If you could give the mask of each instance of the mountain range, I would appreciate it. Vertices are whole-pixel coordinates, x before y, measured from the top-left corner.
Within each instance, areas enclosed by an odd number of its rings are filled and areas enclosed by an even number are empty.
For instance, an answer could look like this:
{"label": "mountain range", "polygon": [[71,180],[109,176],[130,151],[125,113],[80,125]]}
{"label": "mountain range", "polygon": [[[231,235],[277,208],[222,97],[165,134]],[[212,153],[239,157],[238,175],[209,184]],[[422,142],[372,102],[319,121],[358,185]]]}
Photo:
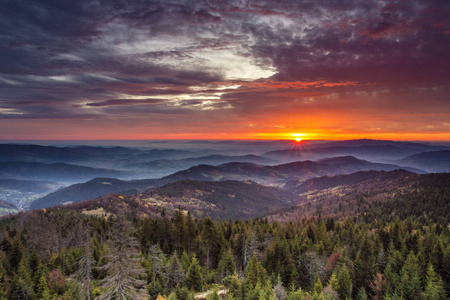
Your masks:
{"label": "mountain range", "polygon": [[[220,181],[250,181],[256,184],[283,188],[289,192],[300,193],[289,189],[289,185],[296,185],[318,177],[350,174],[361,171],[390,171],[401,169],[418,174],[430,172],[450,172],[450,151],[447,146],[419,143],[370,140],[352,140],[335,142],[307,141],[298,143],[285,141],[277,143],[257,142],[247,143],[235,141],[206,144],[212,148],[194,149],[154,149],[119,147],[77,146],[66,147],[6,144],[0,145],[0,179],[0,194],[0,198],[16,205],[19,209],[40,208],[92,199],[112,193],[120,193],[124,195],[136,194],[171,183],[188,180],[213,182]],[[277,146],[283,147],[290,146],[290,150],[260,151],[265,148],[272,149]],[[244,155],[233,155],[232,147],[239,149],[233,153],[248,153]],[[360,157],[371,157],[370,161]],[[314,160],[305,160],[306,156]],[[8,161],[18,159],[23,161]]]}

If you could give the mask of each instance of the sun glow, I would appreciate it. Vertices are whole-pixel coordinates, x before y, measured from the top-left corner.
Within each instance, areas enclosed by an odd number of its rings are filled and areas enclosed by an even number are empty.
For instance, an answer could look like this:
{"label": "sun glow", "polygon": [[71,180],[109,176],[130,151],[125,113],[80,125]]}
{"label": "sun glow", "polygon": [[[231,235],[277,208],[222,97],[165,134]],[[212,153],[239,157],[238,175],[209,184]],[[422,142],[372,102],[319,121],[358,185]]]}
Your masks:
{"label": "sun glow", "polygon": [[300,142],[304,139],[301,137],[305,136],[305,134],[297,133],[292,133],[294,134],[290,134],[295,138],[293,139],[297,142]]}

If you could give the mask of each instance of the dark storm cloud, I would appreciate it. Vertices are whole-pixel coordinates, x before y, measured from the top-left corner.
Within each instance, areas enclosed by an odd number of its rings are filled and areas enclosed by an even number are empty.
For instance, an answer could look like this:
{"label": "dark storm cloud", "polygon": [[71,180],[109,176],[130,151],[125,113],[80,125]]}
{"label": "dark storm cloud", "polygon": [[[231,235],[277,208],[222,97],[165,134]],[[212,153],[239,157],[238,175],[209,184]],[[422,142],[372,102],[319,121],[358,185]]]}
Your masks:
{"label": "dark storm cloud", "polygon": [[111,99],[102,102],[98,102],[88,103],[85,105],[89,106],[93,106],[100,107],[107,106],[126,105],[147,104],[152,104],[164,102],[164,100],[156,99],[142,99],[138,100],[134,99]]}
{"label": "dark storm cloud", "polygon": [[[224,119],[233,118],[237,120],[268,119],[273,111],[286,114],[309,112],[322,109],[330,111],[344,108],[372,114],[374,109],[381,112],[388,104],[399,114],[409,111],[413,103],[417,108],[433,112],[448,111],[450,67],[450,29],[449,20],[450,2],[434,0],[364,1],[351,0],[331,1],[283,1],[207,0],[200,1],[92,0],[64,1],[58,0],[2,0],[0,6],[0,114],[3,119],[91,118],[100,120],[113,115],[140,116],[149,113],[165,115],[173,114],[182,120],[185,112],[187,129],[192,119],[186,115],[196,112],[197,118],[206,118],[212,109]],[[162,128],[166,121],[160,119]]]}

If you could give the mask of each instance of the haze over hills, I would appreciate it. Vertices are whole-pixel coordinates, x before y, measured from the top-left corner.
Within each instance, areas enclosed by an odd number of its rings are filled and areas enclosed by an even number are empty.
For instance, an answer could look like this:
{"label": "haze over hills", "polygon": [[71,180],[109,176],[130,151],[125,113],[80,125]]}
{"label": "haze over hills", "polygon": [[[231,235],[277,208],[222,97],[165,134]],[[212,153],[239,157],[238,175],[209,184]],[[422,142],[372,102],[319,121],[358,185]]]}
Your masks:
{"label": "haze over hills", "polygon": [[124,169],[133,169],[153,177],[157,176],[160,177],[165,176],[178,171],[181,169],[186,169],[198,165],[204,164],[217,166],[216,165],[233,162],[247,162],[265,165],[272,165],[277,163],[278,161],[263,157],[251,154],[238,156],[231,156],[215,154],[201,157],[188,158],[182,159],[161,159],[148,162],[137,162],[124,164],[122,165]]}
{"label": "haze over hills", "polygon": [[130,175],[130,172],[114,170],[94,168],[68,164],[62,163],[54,163],[50,164],[34,162],[2,162],[0,165],[0,178],[11,179],[40,180],[44,180],[70,183],[84,181],[100,176],[107,177],[125,177]]}
{"label": "haze over hills", "polygon": [[425,152],[409,156],[405,158],[398,160],[397,163],[422,169],[428,172],[450,172],[450,150],[442,150],[440,151],[435,151]]}
{"label": "haze over hills", "polygon": [[[265,185],[270,185],[283,186],[287,181],[296,179],[301,180],[326,175],[347,174],[362,170],[385,170],[389,171],[402,168],[396,165],[372,163],[349,156],[330,159],[326,159],[319,162],[306,161],[272,166],[265,166],[248,163],[229,163],[217,166],[201,165],[190,168],[159,179],[125,181],[108,178],[98,178],[85,183],[76,184],[52,193],[37,200],[29,208],[40,208],[67,203],[87,200],[113,193],[123,192],[128,191],[128,194],[142,191],[168,183],[186,180],[207,181],[214,181],[235,180],[246,181],[250,180]],[[423,171],[411,168],[405,168],[419,173],[424,173]]]}
{"label": "haze over hills", "polygon": [[[138,194],[128,193],[111,194],[91,200],[68,204],[67,208],[94,210],[101,207],[104,213],[117,213],[126,206],[126,212],[136,216],[161,214],[162,208],[170,217],[178,207],[198,217],[209,216],[213,218],[226,219],[230,218],[237,219],[268,215],[270,220],[292,221],[313,216],[331,217],[336,219],[347,216],[364,216],[369,213],[372,219],[381,214],[394,218],[398,215],[407,218],[406,207],[419,217],[429,214],[439,218],[445,218],[450,210],[450,173],[434,174],[417,174],[402,170],[392,171],[362,171],[346,175],[326,176],[305,180],[295,180],[287,182],[284,188],[267,187],[250,181],[204,181],[184,180],[166,184]],[[52,204],[62,205],[56,202]]]}
{"label": "haze over hills", "polygon": [[[402,169],[421,174],[427,171],[450,171],[448,164],[448,147],[430,144],[373,140],[352,140],[334,142],[312,141],[297,142],[289,141],[234,141],[160,142],[158,146],[175,147],[172,149],[132,148],[121,146],[49,146],[0,144],[0,178],[20,180],[41,181],[52,181],[53,185],[38,183],[44,190],[28,190],[24,188],[2,188],[3,199],[25,209],[34,201],[48,195],[48,203],[57,204],[86,200],[111,193],[145,190],[146,186],[131,180],[142,179],[141,183],[150,178],[153,186],[160,186],[167,183],[190,179],[199,181],[250,180],[260,184],[272,186],[283,186],[288,180],[305,180],[316,177],[346,174],[364,170],[388,171]],[[107,180],[119,180],[106,188],[97,177]],[[268,152],[263,149],[275,149],[278,147],[291,149]],[[371,157],[372,161],[359,158],[365,156]],[[64,187],[72,183],[78,184],[75,189],[73,186]],[[26,186],[30,187],[30,182],[22,182]],[[12,159],[20,159],[24,161],[7,161]],[[385,161],[390,163],[377,163],[373,161]],[[304,160],[308,157],[316,161]],[[278,162],[295,160],[289,163]],[[355,156],[347,155],[352,152]]]}
{"label": "haze over hills", "polygon": [[120,192],[123,194],[135,194],[141,191],[147,190],[162,185],[165,181],[152,179],[142,180],[125,181],[117,179],[107,178],[96,178],[85,183],[75,184],[59,190],[36,200],[30,205],[30,209],[36,209],[76,202],[92,199],[114,193]]}
{"label": "haze over hills", "polygon": [[8,202],[15,205],[20,209],[23,209],[29,207],[30,203],[37,199],[46,195],[51,192],[52,192],[64,186],[60,183],[49,181],[28,180],[6,179],[0,179],[0,199],[8,199],[7,203]]}
{"label": "haze over hills", "polygon": [[[181,180],[188,179],[209,181],[228,180],[226,179],[239,180],[252,180],[259,183],[269,185],[275,185],[284,184],[287,180],[294,179],[306,179],[321,176],[328,175],[347,174],[362,170],[385,170],[387,171],[404,168],[398,165],[388,164],[372,163],[368,161],[356,159],[355,157],[348,156],[318,161],[320,162],[304,161],[296,162],[272,166],[264,166],[248,163],[230,163],[217,166],[201,165],[181,171],[163,178],[171,180]],[[420,170],[406,167],[405,169],[417,172],[424,173]]]}
{"label": "haze over hills", "polygon": [[288,162],[302,160],[319,160],[325,158],[331,158],[337,156],[353,156],[362,159],[379,162],[389,162],[393,160],[403,158],[410,155],[427,151],[450,150],[450,147],[443,145],[428,144],[411,142],[404,142],[384,140],[358,139],[360,140],[351,140],[316,143],[310,143],[307,141],[292,146],[286,149],[282,149],[266,152],[262,154],[267,157],[280,160],[282,162]]}

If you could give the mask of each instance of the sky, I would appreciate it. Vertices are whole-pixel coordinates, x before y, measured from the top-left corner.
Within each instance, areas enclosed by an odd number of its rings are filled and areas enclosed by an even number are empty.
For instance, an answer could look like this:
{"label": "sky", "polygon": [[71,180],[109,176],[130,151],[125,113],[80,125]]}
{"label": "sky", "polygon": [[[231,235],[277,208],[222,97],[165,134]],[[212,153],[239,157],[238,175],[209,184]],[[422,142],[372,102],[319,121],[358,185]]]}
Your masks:
{"label": "sky", "polygon": [[450,141],[450,0],[422,0],[335,0],[313,1],[273,0],[269,1],[221,0],[150,1],[142,0],[0,0],[0,140],[50,139],[54,140],[115,139],[335,139],[372,138],[376,139]]}

